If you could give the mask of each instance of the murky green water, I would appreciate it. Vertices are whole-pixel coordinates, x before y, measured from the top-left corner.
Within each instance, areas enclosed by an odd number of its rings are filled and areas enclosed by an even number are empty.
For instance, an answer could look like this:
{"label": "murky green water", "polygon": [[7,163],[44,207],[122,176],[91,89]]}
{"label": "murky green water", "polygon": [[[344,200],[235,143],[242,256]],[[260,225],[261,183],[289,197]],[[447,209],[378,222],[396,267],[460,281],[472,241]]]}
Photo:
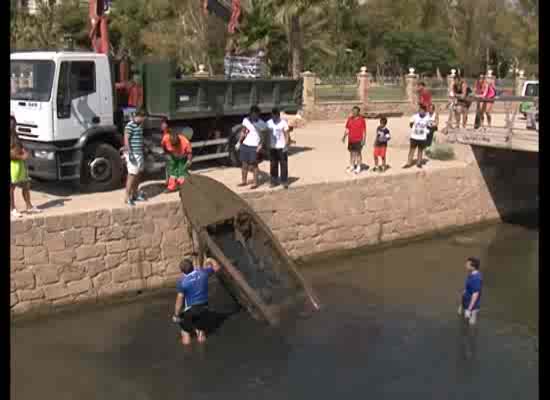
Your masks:
{"label": "murky green water", "polygon": [[[329,399],[349,395],[372,399],[538,399],[538,229],[503,224],[483,229],[380,251],[330,259],[306,266],[305,273],[313,282],[324,305],[322,313],[275,331],[240,313],[227,319],[205,346],[180,347],[176,330],[170,322],[174,298],[163,296],[138,302],[21,324],[12,328],[12,398],[18,400],[159,399]],[[456,316],[457,299],[464,280],[464,259],[471,255],[481,256],[485,288],[477,331],[466,331]]]}

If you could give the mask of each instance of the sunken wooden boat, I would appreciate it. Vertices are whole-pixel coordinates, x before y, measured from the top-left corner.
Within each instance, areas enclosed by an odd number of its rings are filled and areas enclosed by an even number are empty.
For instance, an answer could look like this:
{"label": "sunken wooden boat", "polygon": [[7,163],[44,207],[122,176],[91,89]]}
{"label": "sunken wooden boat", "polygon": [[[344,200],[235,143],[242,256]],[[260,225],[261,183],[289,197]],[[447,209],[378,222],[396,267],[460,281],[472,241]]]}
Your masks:
{"label": "sunken wooden boat", "polygon": [[198,175],[191,175],[180,189],[180,197],[184,214],[191,227],[194,238],[200,248],[219,261],[223,267],[218,275],[223,284],[243,307],[247,309],[254,318],[265,321],[272,325],[278,325],[285,316],[319,310],[319,303],[312,288],[298,271],[293,261],[265,223],[252,209],[245,200],[221,183],[209,177]]}

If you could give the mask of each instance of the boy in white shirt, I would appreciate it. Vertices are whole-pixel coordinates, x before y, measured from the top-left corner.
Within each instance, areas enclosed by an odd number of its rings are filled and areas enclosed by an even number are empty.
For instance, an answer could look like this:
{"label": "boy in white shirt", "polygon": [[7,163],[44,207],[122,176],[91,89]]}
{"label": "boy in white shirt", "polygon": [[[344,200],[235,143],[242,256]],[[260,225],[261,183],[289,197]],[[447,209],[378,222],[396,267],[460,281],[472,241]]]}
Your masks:
{"label": "boy in white shirt", "polygon": [[416,148],[418,150],[418,156],[416,162],[417,168],[422,168],[423,152],[427,142],[429,132],[433,122],[432,117],[427,113],[426,106],[420,104],[419,108],[419,112],[412,117],[410,121],[411,132],[410,139],[410,147],[407,164],[404,165],[403,168],[409,168],[414,165],[413,159]]}
{"label": "boy in white shirt", "polygon": [[271,188],[275,187],[279,178],[279,165],[280,167],[280,179],[283,186],[286,190],[288,187],[288,146],[290,142],[289,134],[290,130],[287,121],[280,118],[280,112],[276,107],[272,111],[272,119],[269,120],[267,124],[271,131],[270,169],[271,181]]}

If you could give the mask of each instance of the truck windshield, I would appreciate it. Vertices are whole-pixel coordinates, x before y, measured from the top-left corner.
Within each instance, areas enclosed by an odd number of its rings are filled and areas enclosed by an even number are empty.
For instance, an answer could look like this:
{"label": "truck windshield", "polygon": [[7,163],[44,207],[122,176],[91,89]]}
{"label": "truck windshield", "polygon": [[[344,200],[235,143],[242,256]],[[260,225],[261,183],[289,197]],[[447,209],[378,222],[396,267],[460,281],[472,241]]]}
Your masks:
{"label": "truck windshield", "polygon": [[43,60],[11,60],[11,100],[24,100],[41,102],[45,102],[50,100],[55,69],[55,65],[53,61]]}

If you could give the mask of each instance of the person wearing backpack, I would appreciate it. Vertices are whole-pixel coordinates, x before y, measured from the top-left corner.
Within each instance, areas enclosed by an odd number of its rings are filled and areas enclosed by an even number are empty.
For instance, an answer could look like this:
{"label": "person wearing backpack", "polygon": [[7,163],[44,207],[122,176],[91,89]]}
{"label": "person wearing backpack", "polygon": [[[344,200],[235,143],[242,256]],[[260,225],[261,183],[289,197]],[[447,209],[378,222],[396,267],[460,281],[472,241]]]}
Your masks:
{"label": "person wearing backpack", "polygon": [[487,119],[487,125],[490,129],[492,120],[491,115],[494,104],[494,100],[496,96],[496,89],[494,83],[490,81],[485,80],[484,90],[481,96],[485,101],[482,103],[480,113],[481,123],[483,127],[484,117],[485,115]]}

